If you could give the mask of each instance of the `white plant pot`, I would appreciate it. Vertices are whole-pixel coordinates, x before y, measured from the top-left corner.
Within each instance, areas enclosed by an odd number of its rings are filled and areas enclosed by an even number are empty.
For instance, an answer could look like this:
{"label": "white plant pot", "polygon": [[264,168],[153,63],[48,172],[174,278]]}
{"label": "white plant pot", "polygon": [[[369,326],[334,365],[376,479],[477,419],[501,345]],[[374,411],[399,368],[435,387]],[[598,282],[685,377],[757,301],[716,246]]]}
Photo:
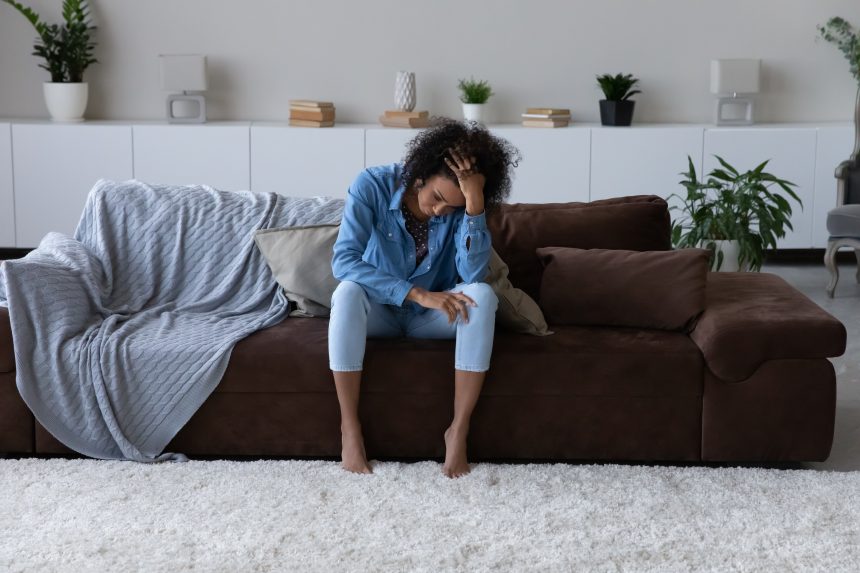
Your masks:
{"label": "white plant pot", "polygon": [[464,119],[468,121],[475,121],[479,123],[485,123],[485,112],[486,104],[473,104],[463,103],[463,111]]}
{"label": "white plant pot", "polygon": [[717,270],[721,272],[730,272],[747,271],[747,265],[745,264],[743,269],[740,268],[739,261],[739,255],[740,249],[738,241],[734,240],[715,240],[715,252],[723,252],[722,266]]}
{"label": "white plant pot", "polygon": [[82,122],[88,99],[88,83],[60,83],[44,82],[43,88],[46,105],[53,121],[62,122]]}

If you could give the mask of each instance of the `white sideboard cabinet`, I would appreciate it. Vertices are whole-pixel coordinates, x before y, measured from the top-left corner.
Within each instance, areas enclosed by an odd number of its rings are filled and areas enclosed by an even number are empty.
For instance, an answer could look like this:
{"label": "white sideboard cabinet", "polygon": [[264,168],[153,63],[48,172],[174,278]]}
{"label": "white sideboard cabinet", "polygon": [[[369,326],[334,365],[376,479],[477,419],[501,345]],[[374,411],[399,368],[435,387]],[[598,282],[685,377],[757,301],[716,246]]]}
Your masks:
{"label": "white sideboard cabinet", "polygon": [[82,212],[89,192],[98,179],[126,180],[133,177],[132,160],[132,138],[131,125],[88,123],[75,124],[25,123],[12,124],[13,161],[16,237],[14,246],[21,248],[36,248],[45,234],[52,231],[73,235]]}
{"label": "white sideboard cabinet", "polygon": [[[342,124],[326,129],[296,128],[282,122],[216,122],[200,125],[172,125],[162,122],[91,122],[64,124],[33,120],[0,120],[0,247],[33,248],[49,230],[72,234],[80,217],[88,191],[99,178],[175,184],[204,183],[223,190],[248,189],[291,196],[345,196],[349,185],[364,167],[402,160],[406,144],[420,131],[359,124]],[[525,128],[519,125],[490,125],[493,133],[507,139],[521,151],[523,159],[515,174],[510,202],[555,202],[586,201],[636,194],[653,194],[664,197],[684,189],[678,184],[691,156],[700,178],[717,165],[714,155],[720,155],[740,169],[748,169],[769,158],[768,171],[796,183],[804,205],[792,217],[794,231],[778,244],[780,248],[820,248],[826,246],[826,213],[835,203],[834,168],[852,153],[854,126],[847,122],[828,124],[788,124],[729,127],[682,124],[635,125],[629,128],[579,124],[560,129]]]}
{"label": "white sideboard cabinet", "polygon": [[405,155],[407,143],[420,133],[420,129],[373,128],[366,130],[365,139],[365,167],[392,163],[401,161]]}
{"label": "white sideboard cabinet", "polygon": [[136,179],[151,183],[176,185],[205,184],[218,189],[230,191],[246,190],[250,188],[250,123],[214,123],[198,125],[174,125],[158,124],[133,126],[134,156],[134,175]]}
{"label": "white sideboard cabinet", "polygon": [[511,196],[507,200],[511,203],[533,203],[589,201],[589,193],[591,129],[584,127],[561,129],[524,128],[520,126],[505,126],[491,129],[494,133],[510,141],[521,153],[523,160],[515,172]]}
{"label": "white sideboard cabinet", "polygon": [[[515,170],[511,194],[507,202],[556,202],[589,201],[589,162],[590,130],[586,128],[556,129],[529,129],[518,126],[495,126],[490,128],[494,134],[506,139],[520,151],[523,160]],[[406,151],[406,144],[420,132],[416,129],[396,129],[375,127],[366,130],[366,166],[385,164],[402,160]]]}
{"label": "white sideboard cabinet", "polygon": [[304,128],[272,123],[253,125],[251,129],[251,189],[260,192],[274,192],[286,196],[300,197],[323,196],[345,198],[349,186],[365,165],[365,129],[360,126],[325,128]]}
{"label": "white sideboard cabinet", "polygon": [[0,123],[0,246],[15,246],[15,223],[11,142],[11,123]]}
{"label": "white sideboard cabinet", "polygon": [[591,175],[590,197],[591,201],[627,195],[652,194],[667,198],[674,193],[683,195],[684,189],[677,183],[684,177],[680,174],[688,170],[688,156],[692,159],[697,174],[701,172],[704,127],[668,126],[664,127],[638,126],[633,128],[602,128],[593,130],[591,149]]}

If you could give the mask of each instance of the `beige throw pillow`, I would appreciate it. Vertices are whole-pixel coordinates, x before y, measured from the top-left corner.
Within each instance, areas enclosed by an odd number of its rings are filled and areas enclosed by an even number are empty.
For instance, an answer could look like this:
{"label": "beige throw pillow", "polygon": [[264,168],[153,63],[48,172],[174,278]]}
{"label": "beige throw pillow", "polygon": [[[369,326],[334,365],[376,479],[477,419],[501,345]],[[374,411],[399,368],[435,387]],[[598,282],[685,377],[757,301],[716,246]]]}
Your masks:
{"label": "beige throw pillow", "polygon": [[339,282],[332,275],[331,262],[334,244],[338,235],[339,225],[328,224],[259,230],[255,234],[255,241],[270,268],[277,283],[284,289],[286,297],[295,304],[295,309],[290,312],[290,316],[311,317],[315,316],[328,317],[330,313],[330,305],[331,297]]}
{"label": "beige throw pillow", "polygon": [[515,332],[543,336],[553,334],[548,328],[545,318],[538,304],[527,294],[523,290],[514,287],[508,278],[509,268],[499,256],[496,251],[492,249],[485,282],[490,285],[497,296],[499,302],[496,315],[497,323],[506,328]]}

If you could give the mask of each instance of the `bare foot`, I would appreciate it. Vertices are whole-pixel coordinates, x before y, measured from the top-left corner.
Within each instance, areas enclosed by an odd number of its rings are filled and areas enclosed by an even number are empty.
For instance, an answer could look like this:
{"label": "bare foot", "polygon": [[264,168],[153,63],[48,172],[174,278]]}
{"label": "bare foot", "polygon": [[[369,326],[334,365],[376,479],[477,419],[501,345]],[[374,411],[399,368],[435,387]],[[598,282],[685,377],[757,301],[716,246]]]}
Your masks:
{"label": "bare foot", "polygon": [[455,428],[452,426],[445,431],[444,436],[446,447],[446,456],[442,471],[448,478],[457,478],[470,473],[470,467],[468,463],[466,451],[466,440],[468,433],[468,428]]}
{"label": "bare foot", "polygon": [[344,430],[342,426],[342,467],[351,472],[365,474],[371,474],[372,470],[367,462],[362,433],[360,427],[353,430]]}

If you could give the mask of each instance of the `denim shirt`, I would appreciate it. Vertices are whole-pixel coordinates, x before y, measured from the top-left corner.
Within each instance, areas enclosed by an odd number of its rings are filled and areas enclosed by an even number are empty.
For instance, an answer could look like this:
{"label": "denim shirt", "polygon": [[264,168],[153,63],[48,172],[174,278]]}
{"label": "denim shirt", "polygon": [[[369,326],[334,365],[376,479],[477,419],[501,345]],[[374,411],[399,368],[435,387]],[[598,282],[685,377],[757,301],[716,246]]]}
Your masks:
{"label": "denim shirt", "polygon": [[434,216],[429,219],[428,252],[416,268],[416,245],[406,226],[400,207],[405,190],[401,177],[402,166],[396,163],[367,168],[358,175],[349,188],[340,229],[334,248],[332,267],[334,277],[340,281],[351,281],[360,284],[373,302],[401,306],[412,287],[417,286],[432,291],[443,291],[454,287],[459,282],[481,282],[485,279],[491,248],[491,238],[487,229],[485,213],[470,217],[462,207],[445,216]]}

